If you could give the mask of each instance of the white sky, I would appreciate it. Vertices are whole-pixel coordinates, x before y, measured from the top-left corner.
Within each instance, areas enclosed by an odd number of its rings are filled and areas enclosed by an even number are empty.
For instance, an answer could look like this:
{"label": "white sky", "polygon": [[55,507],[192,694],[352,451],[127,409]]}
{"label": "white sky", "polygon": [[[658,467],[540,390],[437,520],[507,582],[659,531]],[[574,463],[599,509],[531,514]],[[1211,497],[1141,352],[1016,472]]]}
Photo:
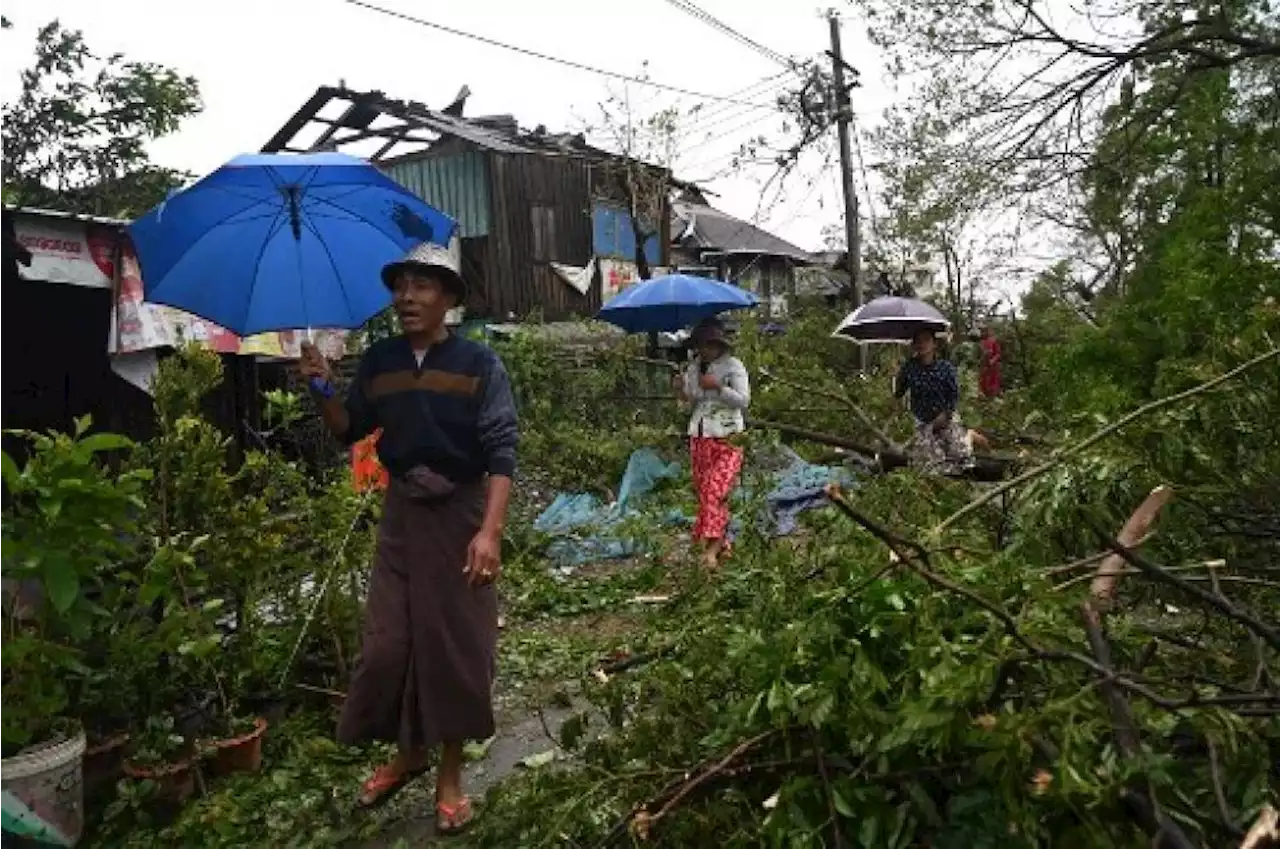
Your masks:
{"label": "white sky", "polygon": [[[466,115],[513,113],[527,128],[543,124],[553,131],[580,130],[614,82],[597,75],[526,57],[332,0],[220,0],[216,3],[134,0],[4,0],[3,12],[15,26],[2,35],[0,94],[6,102],[18,91],[18,74],[29,62],[36,29],[56,16],[66,26],[83,30],[90,48],[100,54],[122,52],[129,59],[162,63],[199,79],[206,109],[174,136],[154,145],[157,162],[203,174],[239,153],[257,150],[318,86],[344,80],[352,89],[380,89],[391,97],[418,100],[438,109],[448,104],[464,83],[471,88]],[[661,0],[604,3],[599,0],[474,0],[464,3],[434,3],[409,0],[372,0],[375,4],[508,43],[620,73],[640,74],[646,61],[649,79],[701,92],[728,96],[782,70],[781,66]],[[780,53],[802,58],[817,57],[830,46],[825,8],[793,0],[703,0],[698,5],[738,31]],[[809,250],[820,248],[822,227],[841,222],[837,160],[816,150],[806,155],[778,202],[764,206],[761,225]],[[781,123],[778,117],[708,102],[701,125],[690,126],[677,173],[694,179],[727,167],[729,156],[746,138]],[[845,17],[843,42],[847,60],[862,71],[863,88],[855,91],[855,112],[873,121],[892,96],[858,19]],[[715,181],[713,203],[734,214],[752,219],[772,167],[758,166]],[[676,103],[693,107],[692,98],[633,87],[634,100],[653,110]],[[842,15],[853,15],[853,7],[838,2]],[[766,89],[750,99],[769,103]]]}

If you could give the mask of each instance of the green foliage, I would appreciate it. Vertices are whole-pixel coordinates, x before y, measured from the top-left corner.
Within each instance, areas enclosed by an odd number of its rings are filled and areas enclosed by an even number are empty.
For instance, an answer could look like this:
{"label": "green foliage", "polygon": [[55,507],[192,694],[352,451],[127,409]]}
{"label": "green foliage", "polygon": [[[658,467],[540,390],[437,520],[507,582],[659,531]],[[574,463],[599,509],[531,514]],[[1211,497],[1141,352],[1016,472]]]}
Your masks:
{"label": "green foliage", "polygon": [[[79,649],[110,624],[111,610],[105,603],[128,555],[149,474],[144,469],[115,473],[101,462],[102,453],[127,451],[133,448],[128,439],[109,433],[89,433],[90,420],[78,420],[74,435],[21,433],[30,443],[31,455],[21,470],[7,453],[3,455],[4,484],[7,498],[3,524],[3,564],[6,583],[12,581],[16,591],[6,589],[3,663],[5,684],[4,741],[5,750],[41,740],[70,706],[74,681],[91,675]],[[29,588],[39,596],[33,608],[28,608],[17,588]]]}
{"label": "green foliage", "polygon": [[147,143],[176,131],[183,120],[201,111],[197,81],[154,63],[130,61],[119,55],[100,57],[91,52],[80,31],[66,29],[56,20],[42,27],[37,35],[35,63],[21,74],[21,94],[3,110],[3,173],[6,202],[128,219],[143,212],[188,178],[185,174],[152,164],[146,149]]}

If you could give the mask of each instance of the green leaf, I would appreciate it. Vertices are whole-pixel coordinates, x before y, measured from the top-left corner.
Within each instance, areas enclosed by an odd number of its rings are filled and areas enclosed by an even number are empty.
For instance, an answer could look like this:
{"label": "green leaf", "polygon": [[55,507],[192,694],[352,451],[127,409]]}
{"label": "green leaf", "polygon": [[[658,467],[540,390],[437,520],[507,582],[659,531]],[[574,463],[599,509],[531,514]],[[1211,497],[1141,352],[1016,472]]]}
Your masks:
{"label": "green leaf", "polygon": [[3,483],[8,487],[11,492],[16,491],[21,479],[21,473],[16,463],[10,455],[6,452],[0,452],[0,472],[2,472]]}
{"label": "green leaf", "polygon": [[587,714],[580,712],[566,719],[560,728],[560,742],[567,749],[572,750],[578,745],[587,729]]}
{"label": "green leaf", "polygon": [[838,787],[834,786],[831,789],[832,801],[836,810],[840,815],[851,819],[856,817],[855,810],[849,802],[840,791]]}
{"label": "green leaf", "polygon": [[74,604],[79,594],[80,585],[79,577],[71,563],[63,557],[51,557],[45,561],[43,572],[44,588],[50,602],[58,613],[65,614]]}
{"label": "green leaf", "polygon": [[101,433],[88,436],[79,441],[78,445],[82,449],[92,453],[128,448],[133,446],[133,441],[122,435],[111,433]]}
{"label": "green leaf", "polygon": [[463,750],[464,759],[468,762],[473,762],[483,760],[487,755],[492,745],[495,738],[491,736],[489,739],[480,742],[472,741],[465,744]]}
{"label": "green leaf", "polygon": [[520,761],[519,765],[525,768],[534,769],[548,765],[557,759],[558,754],[558,750],[553,749],[528,756]]}

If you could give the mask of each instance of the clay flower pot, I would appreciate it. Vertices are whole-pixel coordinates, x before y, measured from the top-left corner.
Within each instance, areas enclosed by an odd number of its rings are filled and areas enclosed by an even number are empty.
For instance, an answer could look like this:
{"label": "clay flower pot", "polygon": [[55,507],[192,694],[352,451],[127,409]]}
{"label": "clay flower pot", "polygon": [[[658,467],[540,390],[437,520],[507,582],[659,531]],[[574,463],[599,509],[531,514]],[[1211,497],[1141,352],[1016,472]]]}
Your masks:
{"label": "clay flower pot", "polygon": [[123,764],[127,754],[131,736],[128,732],[119,732],[89,746],[84,753],[83,778],[86,795],[93,795],[102,790],[113,786],[123,773]]}
{"label": "clay flower pot", "polygon": [[195,794],[196,782],[193,760],[187,759],[171,763],[152,765],[140,765],[126,759],[121,767],[125,776],[137,780],[151,780],[157,784],[157,795],[160,800],[180,805]]}
{"label": "clay flower pot", "polygon": [[263,738],[269,725],[266,719],[260,717],[255,719],[254,728],[247,733],[233,738],[206,741],[203,748],[212,761],[212,770],[215,775],[223,776],[235,773],[256,773],[261,769]]}

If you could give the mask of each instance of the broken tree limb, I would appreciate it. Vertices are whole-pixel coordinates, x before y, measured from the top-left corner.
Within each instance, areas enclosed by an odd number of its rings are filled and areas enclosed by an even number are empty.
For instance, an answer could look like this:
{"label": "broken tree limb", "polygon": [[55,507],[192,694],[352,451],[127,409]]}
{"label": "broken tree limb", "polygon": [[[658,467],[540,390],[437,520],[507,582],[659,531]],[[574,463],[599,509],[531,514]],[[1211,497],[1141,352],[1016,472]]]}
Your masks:
{"label": "broken tree limb", "polygon": [[[1112,556],[1112,551],[1101,551],[1059,566],[1052,567],[1044,570],[1043,574],[1052,577],[1068,573],[1088,567],[1093,567],[1106,558]],[[1131,548],[1137,549],[1148,542],[1156,535],[1152,532],[1135,542]]]}
{"label": "broken tree limb", "polygon": [[[1147,535],[1162,509],[1173,498],[1173,489],[1165,485],[1161,485],[1152,490],[1124,524],[1117,538],[1118,543],[1128,549],[1133,549],[1137,543]],[[1118,578],[1125,565],[1124,558],[1112,552],[1101,562],[1091,586],[1091,597],[1101,611],[1109,609],[1113,601]]]}
{"label": "broken tree limb", "polygon": [[820,397],[835,401],[845,407],[873,434],[888,453],[903,454],[904,448],[885,433],[860,406],[845,394],[825,390],[809,385],[804,385],[777,376],[767,369],[761,368],[760,373],[765,379]]}
{"label": "broken tree limb", "polygon": [[1273,806],[1268,805],[1263,808],[1241,844],[1240,849],[1277,849],[1280,845],[1280,815]]}
{"label": "broken tree limb", "polygon": [[[1091,651],[1100,665],[1115,669],[1110,645],[1105,632],[1104,616],[1113,599],[1124,561],[1106,557],[1100,564],[1090,588],[1090,597],[1081,603],[1081,617]],[[1147,780],[1145,792],[1134,789],[1127,794],[1136,818],[1152,838],[1154,846],[1172,846],[1176,849],[1194,849],[1195,845],[1178,824],[1164,814],[1153,784]],[[1111,715],[1114,735],[1123,757],[1129,760],[1141,754],[1141,737],[1127,695],[1118,685],[1113,675],[1099,681],[1098,685]],[[1150,493],[1128,519],[1119,534],[1132,544],[1146,535],[1159,512],[1172,496],[1172,488],[1160,486]]]}
{"label": "broken tree limb", "polygon": [[1280,355],[1280,348],[1275,348],[1217,377],[1182,392],[1156,400],[1142,406],[1083,440],[1052,452],[1048,460],[1017,476],[987,491],[967,504],[934,528],[933,535],[937,536],[966,516],[1010,490],[1039,477],[1051,470],[1067,458],[1084,450],[1150,413],[1199,395],[1233,379],[1243,373]]}
{"label": "broken tree limb", "polygon": [[1273,649],[1280,650],[1280,631],[1264,622],[1251,612],[1238,606],[1227,598],[1204,589],[1146,560],[1130,549],[1104,536],[1104,542],[1127,562],[1153,579],[1177,588],[1220,613],[1265,640]]}
{"label": "broken tree limb", "polygon": [[751,417],[748,426],[768,429],[816,443],[844,449],[877,461],[881,468],[886,470],[907,465],[907,456],[900,452],[880,452],[869,446],[840,436],[828,434],[793,425]]}

